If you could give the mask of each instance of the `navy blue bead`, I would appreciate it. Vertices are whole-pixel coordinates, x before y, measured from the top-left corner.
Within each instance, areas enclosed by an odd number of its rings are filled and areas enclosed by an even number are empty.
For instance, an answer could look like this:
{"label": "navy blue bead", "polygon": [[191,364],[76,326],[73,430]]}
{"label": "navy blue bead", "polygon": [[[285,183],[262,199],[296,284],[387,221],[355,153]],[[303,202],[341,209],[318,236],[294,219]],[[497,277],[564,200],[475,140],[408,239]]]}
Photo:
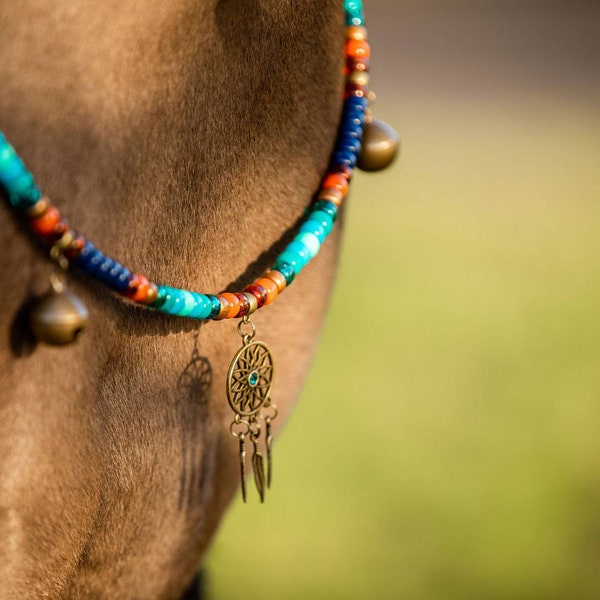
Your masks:
{"label": "navy blue bead", "polygon": [[79,255],[76,259],[77,264],[87,272],[89,268],[88,266],[93,259],[98,259],[98,256],[102,256],[102,253],[90,242],[86,242],[85,246]]}
{"label": "navy blue bead", "polygon": [[122,291],[128,288],[131,277],[131,274],[129,270],[122,265],[115,262],[115,267],[111,270],[109,274],[111,278],[111,288],[117,291]]}
{"label": "navy blue bead", "polygon": [[86,267],[86,271],[90,274],[99,277],[101,273],[103,265],[107,268],[112,268],[113,264],[114,264],[112,260],[99,251],[97,253],[88,263]]}
{"label": "navy blue bead", "polygon": [[365,119],[365,115],[364,111],[356,108],[350,108],[345,111],[343,116],[344,120],[348,119],[353,121],[351,122],[355,122],[355,118],[359,120],[361,125],[363,124]]}
{"label": "navy blue bead", "polygon": [[361,139],[363,134],[363,128],[360,126],[353,126],[353,127],[342,130],[340,137],[347,137],[355,139]]}
{"label": "navy blue bead", "polygon": [[344,113],[342,123],[342,128],[347,129],[345,128],[358,127],[362,127],[364,123],[364,113],[356,112],[345,114]]}
{"label": "navy blue bead", "polygon": [[345,150],[353,153],[354,154],[358,154],[361,148],[361,144],[359,140],[355,138],[350,138],[345,136],[339,139],[336,145],[336,150],[341,151]]}
{"label": "navy blue bead", "polygon": [[96,267],[94,274],[103,282],[108,283],[109,273],[114,268],[115,264],[113,260],[107,257]]}
{"label": "navy blue bead", "polygon": [[346,102],[346,107],[347,107],[364,112],[368,105],[368,100],[363,97],[351,96],[353,97],[348,98]]}
{"label": "navy blue bead", "polygon": [[121,291],[127,288],[129,284],[130,272],[124,267],[114,260],[107,258],[107,260],[101,264],[100,268],[96,272],[96,276],[114,290],[117,291]]}
{"label": "navy blue bead", "polygon": [[357,156],[351,152],[344,150],[336,151],[332,157],[332,164],[342,165],[346,165],[351,168],[355,168],[357,161]]}

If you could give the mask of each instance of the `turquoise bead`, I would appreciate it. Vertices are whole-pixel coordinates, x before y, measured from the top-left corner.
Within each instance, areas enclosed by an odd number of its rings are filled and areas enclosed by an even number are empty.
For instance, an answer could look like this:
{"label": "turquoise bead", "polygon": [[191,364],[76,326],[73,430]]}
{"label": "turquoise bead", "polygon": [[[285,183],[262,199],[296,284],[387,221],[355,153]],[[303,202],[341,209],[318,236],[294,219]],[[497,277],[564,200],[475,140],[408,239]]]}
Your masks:
{"label": "turquoise bead", "polygon": [[10,181],[18,177],[26,174],[27,172],[21,160],[18,157],[14,156],[7,161],[0,161],[0,180],[6,188],[8,187]]}
{"label": "turquoise bead", "polygon": [[309,219],[316,221],[321,224],[324,230],[324,237],[328,236],[331,232],[333,227],[333,220],[330,215],[325,212],[318,210],[314,210],[309,215]]}
{"label": "turquoise bead", "polygon": [[19,175],[7,181],[3,180],[3,184],[7,191],[11,194],[21,194],[28,191],[30,189],[35,187],[35,183],[32,175],[26,171],[24,171]]}
{"label": "turquoise bead", "polygon": [[194,293],[196,304],[189,316],[196,319],[207,319],[210,314],[212,305],[206,295],[202,294]]}
{"label": "turquoise bead", "polygon": [[183,305],[177,316],[185,317],[189,316],[192,312],[196,306],[196,300],[193,294],[186,290],[178,290],[181,294]]}
{"label": "turquoise bead", "polygon": [[315,234],[307,232],[302,232],[297,235],[294,239],[299,242],[303,244],[309,251],[310,255],[310,259],[314,258],[318,254],[321,245],[319,240]]}
{"label": "turquoise bead", "polygon": [[303,223],[299,230],[301,234],[302,232],[311,233],[316,236],[319,242],[322,243],[326,237],[325,229],[321,223],[313,219],[309,219]]}
{"label": "turquoise bead", "polygon": [[295,241],[288,245],[282,254],[278,258],[278,263],[280,262],[287,263],[293,266],[295,273],[299,273],[306,265],[310,259],[310,253],[308,248],[300,242]]}

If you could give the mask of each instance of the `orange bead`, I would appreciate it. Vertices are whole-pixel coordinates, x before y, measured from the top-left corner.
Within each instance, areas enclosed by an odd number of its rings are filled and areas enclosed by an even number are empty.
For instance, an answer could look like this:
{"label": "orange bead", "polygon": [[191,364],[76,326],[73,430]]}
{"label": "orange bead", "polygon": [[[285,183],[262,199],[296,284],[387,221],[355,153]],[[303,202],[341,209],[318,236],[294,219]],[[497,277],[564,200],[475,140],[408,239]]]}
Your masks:
{"label": "orange bead", "polygon": [[353,39],[351,40],[363,41],[367,39],[367,29],[362,26],[350,26],[346,28],[346,37],[348,40]]}
{"label": "orange bead", "polygon": [[150,286],[150,282],[145,276],[139,275],[139,281],[137,289],[132,297],[133,300],[139,302],[143,302],[146,300]]}
{"label": "orange bead", "polygon": [[61,219],[61,215],[57,208],[53,206],[49,206],[47,210],[41,216],[30,221],[31,228],[40,236],[47,236],[53,233],[57,225]]}
{"label": "orange bead", "polygon": [[340,174],[335,173],[331,173],[326,176],[323,181],[322,185],[322,189],[332,188],[337,189],[341,192],[344,197],[347,194],[349,186],[346,178]]}
{"label": "orange bead", "polygon": [[277,284],[270,278],[265,277],[260,279],[255,283],[261,286],[265,289],[267,294],[267,298],[265,304],[269,304],[274,301],[277,296],[279,292]]}
{"label": "orange bead", "polygon": [[227,313],[226,318],[233,318],[237,316],[240,311],[241,306],[240,301],[236,294],[230,293],[224,293],[219,295],[219,299],[224,298],[229,302],[229,309]]}
{"label": "orange bead", "polygon": [[263,278],[268,278],[276,284],[279,294],[285,289],[287,285],[287,281],[282,273],[278,271],[273,269],[264,274]]}
{"label": "orange bead", "polygon": [[152,305],[156,301],[158,294],[158,287],[154,282],[150,282],[146,297],[142,302],[147,305]]}
{"label": "orange bead", "polygon": [[370,46],[366,40],[357,40],[351,39],[346,42],[345,51],[346,49],[346,55],[351,59],[368,59],[370,56]]}
{"label": "orange bead", "polygon": [[334,203],[338,208],[342,204],[344,197],[343,193],[339,189],[335,188],[322,188],[317,195],[317,200],[325,200]]}

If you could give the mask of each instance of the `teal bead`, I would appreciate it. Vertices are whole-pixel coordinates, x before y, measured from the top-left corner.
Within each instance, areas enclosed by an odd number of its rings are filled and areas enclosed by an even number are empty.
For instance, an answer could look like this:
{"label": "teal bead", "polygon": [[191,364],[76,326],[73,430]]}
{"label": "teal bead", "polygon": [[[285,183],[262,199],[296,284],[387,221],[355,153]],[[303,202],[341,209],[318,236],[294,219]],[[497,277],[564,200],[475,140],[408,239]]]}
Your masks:
{"label": "teal bead", "polygon": [[157,298],[150,306],[155,309],[160,310],[166,301],[167,289],[165,286],[160,286],[159,284],[157,292]]}
{"label": "teal bead", "polygon": [[26,210],[32,206],[40,199],[42,195],[40,190],[36,187],[29,189],[27,192],[16,194],[17,193],[9,194],[9,201],[16,209],[21,210]]}
{"label": "teal bead", "polygon": [[360,26],[364,25],[363,7],[361,0],[345,0],[344,5],[346,24],[348,26]]}
{"label": "teal bead", "polygon": [[292,265],[284,261],[280,261],[278,257],[276,264],[272,267],[281,273],[284,277],[286,281],[286,285],[288,286],[294,281],[296,273]]}
{"label": "teal bead", "polygon": [[318,254],[321,245],[319,240],[315,234],[307,232],[300,232],[294,239],[302,244],[308,248],[310,255],[310,259],[314,258]]}
{"label": "teal bead", "polygon": [[210,305],[210,310],[209,314],[208,319],[213,319],[219,315],[221,309],[221,305],[217,297],[213,295],[206,295]]}
{"label": "teal bead", "polygon": [[179,310],[181,310],[182,306],[181,298],[176,289],[166,286],[166,295],[164,304],[161,306],[160,310],[169,314],[178,314]]}
{"label": "teal bead", "polygon": [[10,194],[15,194],[20,195],[35,187],[35,183],[32,175],[29,172],[25,171],[19,175],[7,181],[2,180],[3,185]]}
{"label": "teal bead", "polygon": [[309,219],[316,221],[321,224],[324,230],[324,237],[328,236],[331,232],[333,227],[333,220],[330,215],[322,211],[316,210],[309,213]]}
{"label": "teal bead", "polygon": [[9,144],[0,132],[0,170],[4,163],[9,161],[16,157],[17,155],[13,147]]}
{"label": "teal bead", "polygon": [[337,216],[338,211],[338,207],[332,202],[327,200],[320,200],[315,202],[313,206],[313,210],[317,210],[320,211],[325,212],[331,217],[334,222]]}
{"label": "teal bead", "polygon": [[189,316],[196,319],[207,319],[210,314],[212,305],[206,295],[202,294],[194,293],[196,304]]}

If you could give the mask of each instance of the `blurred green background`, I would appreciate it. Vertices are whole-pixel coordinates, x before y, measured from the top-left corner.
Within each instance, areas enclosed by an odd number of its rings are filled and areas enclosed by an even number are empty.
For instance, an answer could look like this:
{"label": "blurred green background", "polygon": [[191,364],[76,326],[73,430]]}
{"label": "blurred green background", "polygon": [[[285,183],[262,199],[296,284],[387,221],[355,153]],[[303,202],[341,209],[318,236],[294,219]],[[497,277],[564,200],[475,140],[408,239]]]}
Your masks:
{"label": "blurred green background", "polygon": [[265,505],[236,503],[225,521],[207,563],[210,598],[315,599],[393,598],[580,599],[600,598],[600,80],[600,2],[366,0],[373,54],[372,84],[379,98],[375,113],[398,127],[403,140],[403,156],[395,169],[379,175],[357,175],[346,211],[344,247],[338,282],[319,352],[300,402],[276,448],[276,483]]}

